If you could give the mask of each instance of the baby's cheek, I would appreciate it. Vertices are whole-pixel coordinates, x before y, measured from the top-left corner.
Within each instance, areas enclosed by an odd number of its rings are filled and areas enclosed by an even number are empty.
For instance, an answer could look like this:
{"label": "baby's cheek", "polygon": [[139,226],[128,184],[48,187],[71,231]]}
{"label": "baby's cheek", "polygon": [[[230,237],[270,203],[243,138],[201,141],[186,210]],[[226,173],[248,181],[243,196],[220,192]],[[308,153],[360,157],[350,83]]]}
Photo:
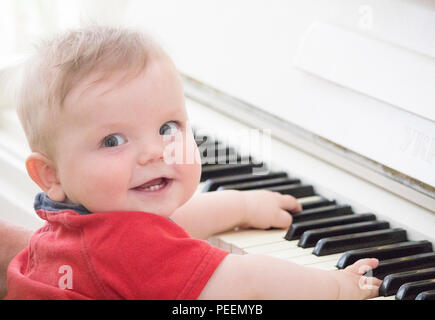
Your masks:
{"label": "baby's cheek", "polygon": [[178,166],[177,171],[179,171],[184,194],[183,200],[185,201],[189,200],[196,190],[200,181],[201,171],[201,165],[197,163],[185,164]]}
{"label": "baby's cheek", "polygon": [[100,166],[96,166],[92,170],[88,170],[88,174],[84,175],[83,180],[83,186],[88,186],[82,189],[82,196],[88,204],[88,209],[92,211],[109,211],[121,207],[125,199],[126,192],[129,187],[130,172],[116,164],[110,165],[104,165],[100,164]]}
{"label": "baby's cheek", "polygon": [[182,150],[182,156],[177,158],[182,161],[176,161],[173,166],[181,182],[186,193],[194,193],[200,180],[201,172],[201,160],[198,148],[196,143],[191,132],[189,133],[181,139],[177,140],[177,146],[176,150]]}

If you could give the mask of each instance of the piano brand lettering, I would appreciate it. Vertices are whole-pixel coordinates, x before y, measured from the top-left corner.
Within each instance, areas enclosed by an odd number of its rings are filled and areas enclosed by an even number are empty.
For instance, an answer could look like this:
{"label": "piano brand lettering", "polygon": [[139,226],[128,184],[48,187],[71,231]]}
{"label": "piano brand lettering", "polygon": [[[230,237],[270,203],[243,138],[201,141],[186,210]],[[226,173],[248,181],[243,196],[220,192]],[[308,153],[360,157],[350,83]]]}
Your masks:
{"label": "piano brand lettering", "polygon": [[73,288],[73,271],[71,266],[67,265],[62,265],[58,270],[58,274],[63,274],[59,279],[58,283],[58,287],[63,290],[68,289],[72,290]]}
{"label": "piano brand lettering", "polygon": [[404,127],[402,133],[401,145],[399,147],[401,151],[409,154],[414,157],[425,161],[430,164],[434,163],[435,157],[435,137],[431,137],[418,130],[408,127]]}

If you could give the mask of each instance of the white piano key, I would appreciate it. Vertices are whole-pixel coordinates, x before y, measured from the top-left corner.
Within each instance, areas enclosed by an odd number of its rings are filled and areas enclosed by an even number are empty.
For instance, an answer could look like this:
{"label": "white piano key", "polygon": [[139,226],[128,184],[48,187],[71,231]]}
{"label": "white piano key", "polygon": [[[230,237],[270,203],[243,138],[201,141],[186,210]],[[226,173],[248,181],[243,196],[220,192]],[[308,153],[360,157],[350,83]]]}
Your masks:
{"label": "white piano key", "polygon": [[342,254],[337,254],[319,257],[312,254],[303,256],[300,257],[296,257],[291,260],[292,262],[303,265],[307,265],[320,264],[327,263],[334,267],[341,255]]}
{"label": "white piano key", "polygon": [[316,263],[305,265],[307,266],[311,266],[317,268],[328,270],[339,270],[336,266],[336,261],[328,261],[324,262]]}
{"label": "white piano key", "polygon": [[297,246],[297,242],[292,241],[282,240],[282,241],[271,243],[266,244],[262,244],[257,246],[245,248],[244,251],[247,253],[252,253],[261,254],[277,252],[294,248],[298,247]]}
{"label": "white piano key", "polygon": [[380,296],[375,298],[369,299],[367,300],[395,300],[395,296],[394,295],[392,296],[386,296],[388,297]]}
{"label": "white piano key", "polygon": [[213,236],[207,239],[207,241],[213,246],[218,247],[219,245],[219,238],[215,236]]}
{"label": "white piano key", "polygon": [[[217,240],[218,245],[217,246],[222,249],[227,251],[232,252],[232,247],[236,248],[233,244],[237,239],[252,238],[264,236],[264,230],[249,229],[247,230],[236,230],[230,231],[216,235],[214,236],[219,239]],[[237,250],[240,249],[238,247]]]}
{"label": "white piano key", "polygon": [[200,182],[195,192],[195,194],[199,194],[203,192],[202,191],[205,186],[205,182],[202,182],[201,184]]}
{"label": "white piano key", "polygon": [[270,236],[263,238],[259,238],[243,239],[235,241],[234,240],[233,246],[237,247],[238,248],[243,249],[260,245],[260,244],[264,244],[280,242],[282,240],[282,236],[279,234],[275,234],[274,237]]}
{"label": "white piano key", "polygon": [[237,254],[242,255],[246,254],[245,250],[243,249],[238,248],[234,246],[231,246],[231,248],[230,252],[234,254]]}
{"label": "white piano key", "polygon": [[242,239],[246,239],[258,237],[263,237],[268,236],[268,231],[256,229],[239,229],[241,230],[237,230],[227,231],[227,232],[216,235],[219,239],[221,241],[227,242],[227,243]]}
{"label": "white piano key", "polygon": [[230,243],[237,248],[242,249],[259,245],[278,242],[282,241],[287,231],[278,229],[280,230],[267,230],[269,231],[261,230],[244,230],[226,235],[225,233],[220,239],[225,243]]}
{"label": "white piano key", "polygon": [[[297,246],[298,240],[291,241],[283,240],[283,241],[253,246],[252,247],[240,248],[240,252],[247,253],[259,253],[268,255],[273,256],[278,258],[287,259],[299,257],[311,257],[308,259],[311,259],[309,263],[313,263],[326,261],[331,260],[335,258],[337,262],[341,254],[337,254],[332,256],[318,257],[312,254],[313,248],[308,248],[304,249]],[[234,249],[235,245],[236,244],[232,243]]]}
{"label": "white piano key", "polygon": [[298,240],[289,241],[282,239],[286,232],[287,231],[277,230],[270,230],[266,231],[262,230],[242,230],[230,232],[225,234],[219,235],[220,243],[220,247],[233,253],[243,254],[250,253],[264,254],[287,260],[298,258],[303,264],[309,264],[322,263],[326,261],[333,261],[328,266],[328,268],[334,267],[341,254],[330,255],[322,257],[318,257],[312,254],[313,248],[301,248],[297,246]]}
{"label": "white piano key", "polygon": [[221,240],[219,240],[218,245],[219,248],[229,252],[232,253],[233,253],[232,247],[231,243],[227,243]]}
{"label": "white piano key", "polygon": [[297,246],[299,240],[288,241],[282,238],[286,232],[281,230],[242,230],[230,232],[225,234],[219,235],[220,243],[220,247],[233,253],[242,254],[253,253],[269,255],[278,258],[291,261],[303,265],[308,265],[319,268],[329,270],[336,270],[336,264],[340,257],[344,253],[339,253],[326,256],[317,256],[312,254],[313,248],[302,248]]}
{"label": "white piano key", "polygon": [[300,204],[303,204],[316,201],[323,199],[322,197],[318,196],[311,196],[307,197],[299,198],[297,199]]}
{"label": "white piano key", "polygon": [[308,267],[312,267],[325,270],[337,270],[337,268],[335,266],[335,262],[333,262],[327,261],[329,262],[318,263],[306,265]]}
{"label": "white piano key", "polygon": [[310,254],[312,250],[308,249],[304,249],[299,247],[290,248],[290,249],[274,252],[266,253],[266,254],[277,258],[286,259],[294,258],[295,257],[306,256]]}

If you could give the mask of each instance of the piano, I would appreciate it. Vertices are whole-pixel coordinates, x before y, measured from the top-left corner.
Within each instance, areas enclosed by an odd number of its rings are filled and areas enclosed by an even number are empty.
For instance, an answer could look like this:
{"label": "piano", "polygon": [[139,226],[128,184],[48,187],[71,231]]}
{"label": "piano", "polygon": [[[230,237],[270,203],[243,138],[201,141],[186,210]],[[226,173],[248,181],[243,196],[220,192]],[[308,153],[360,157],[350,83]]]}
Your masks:
{"label": "piano", "polygon": [[[153,21],[153,29],[161,31],[160,37],[180,70],[185,90],[187,108],[201,156],[203,172],[197,193],[231,189],[244,190],[265,189],[294,195],[303,206],[303,212],[296,214],[289,230],[276,229],[266,230],[236,229],[208,238],[210,243],[236,254],[260,253],[316,268],[331,269],[342,268],[360,258],[377,257],[381,265],[372,273],[383,280],[379,299],[434,299],[435,285],[435,128],[435,3],[424,0],[380,0],[376,1],[338,0],[325,2],[295,1],[278,1],[232,2],[230,11],[221,1],[210,8],[193,0],[177,8],[179,15],[170,17],[180,24],[177,30],[165,28],[164,21]],[[22,166],[27,150],[13,108],[0,108],[0,204],[5,210],[2,218],[34,229],[41,224],[30,209],[36,189],[29,181]],[[0,67],[0,82],[17,73],[20,64],[14,61]],[[7,91],[1,91],[0,106],[13,104],[13,99]],[[149,7],[148,15],[156,13]]]}
{"label": "piano", "polygon": [[[251,64],[252,70],[242,75],[215,71],[215,75],[206,75],[212,68],[201,65],[206,71],[197,70],[183,75],[187,104],[203,163],[202,180],[197,192],[217,192],[228,189],[246,190],[263,189],[294,195],[303,204],[303,213],[295,214],[292,226],[287,230],[234,230],[211,237],[210,243],[236,254],[259,253],[269,255],[312,267],[331,270],[345,267],[361,258],[374,257],[380,259],[380,266],[372,274],[383,280],[379,299],[434,299],[435,290],[435,166],[435,92],[432,88],[435,83],[435,37],[429,32],[430,26],[434,27],[435,6],[427,2],[383,1],[369,3],[336,1],[333,6],[356,18],[353,24],[343,19],[313,19],[305,21],[293,55],[285,56],[280,52],[246,49],[241,45],[233,49],[243,51],[249,61],[258,61],[260,71],[270,68],[264,75]],[[285,45],[280,38],[266,43],[285,52]],[[227,86],[222,79],[232,82],[231,77],[237,78],[244,84]],[[239,71],[249,64],[238,60],[243,66],[230,65]],[[283,8],[284,14],[289,20],[296,16]],[[270,34],[279,31],[264,26]],[[399,22],[399,17],[407,21],[406,27]],[[260,35],[259,43],[267,40]]]}

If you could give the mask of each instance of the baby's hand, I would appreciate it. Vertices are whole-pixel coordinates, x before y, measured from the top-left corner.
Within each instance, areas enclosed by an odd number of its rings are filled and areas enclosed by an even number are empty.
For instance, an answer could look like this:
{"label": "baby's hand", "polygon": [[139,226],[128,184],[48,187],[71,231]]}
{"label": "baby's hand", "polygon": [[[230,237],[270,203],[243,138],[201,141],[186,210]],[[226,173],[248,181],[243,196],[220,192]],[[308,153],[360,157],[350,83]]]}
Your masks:
{"label": "baby's hand", "polygon": [[362,259],[342,270],[335,271],[331,271],[338,283],[340,289],[338,299],[346,300],[357,299],[357,300],[373,298],[379,296],[379,288],[382,282],[382,281],[374,277],[369,277],[363,276],[366,272],[377,267],[379,263],[378,259],[371,258],[369,259]]}
{"label": "baby's hand", "polygon": [[301,204],[293,197],[289,195],[283,195],[279,193],[266,190],[253,190],[251,191],[240,191],[244,198],[246,211],[245,209],[244,223],[240,227],[248,227],[262,229],[267,229],[272,227],[281,228],[288,228],[292,222],[292,217],[290,213],[285,210],[290,210],[293,214],[302,210]]}

